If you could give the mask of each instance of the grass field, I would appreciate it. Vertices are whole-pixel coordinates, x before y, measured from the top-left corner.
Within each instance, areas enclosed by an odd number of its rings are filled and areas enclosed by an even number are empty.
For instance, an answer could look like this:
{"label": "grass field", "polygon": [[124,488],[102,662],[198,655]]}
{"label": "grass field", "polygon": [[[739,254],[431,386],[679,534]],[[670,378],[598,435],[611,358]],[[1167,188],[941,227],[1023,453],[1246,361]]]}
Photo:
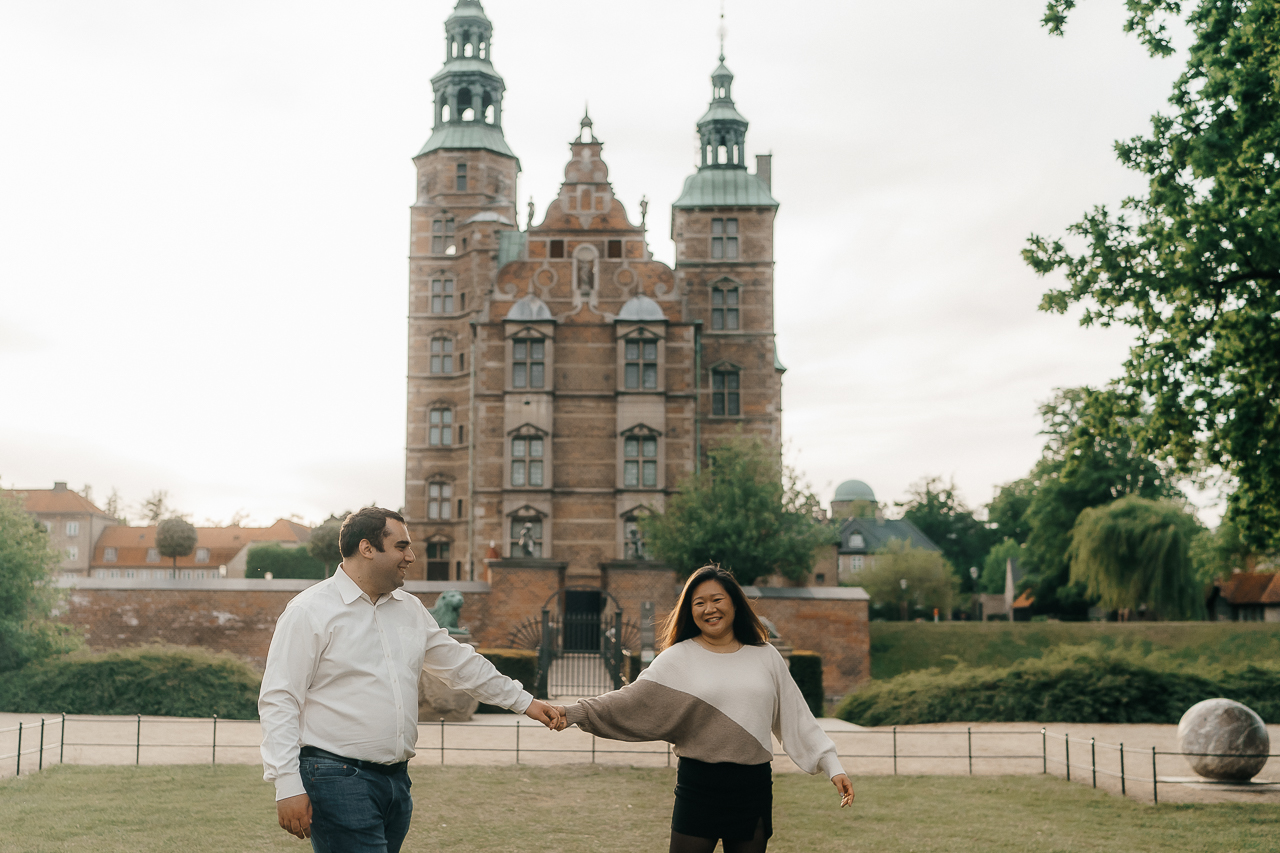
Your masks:
{"label": "grass field", "polygon": [[[1271,851],[1280,832],[1280,810],[1273,805],[1144,805],[1050,777],[864,777],[853,780],[858,794],[854,808],[841,810],[829,781],[793,774],[775,776],[775,835],[769,849],[775,853],[814,851],[866,851],[872,853],[947,851],[1042,851],[1050,853],[1085,851]],[[0,783],[0,849],[10,853],[77,851],[100,853],[311,850],[276,826],[271,790],[255,767],[64,767]],[[583,767],[566,768],[414,768],[415,816],[404,850],[417,851],[666,851],[674,770]]]}
{"label": "grass field", "polygon": [[1041,656],[1049,647],[1099,642],[1109,647],[1120,646],[1135,647],[1148,654],[1158,650],[1186,663],[1217,667],[1238,667],[1250,662],[1280,661],[1280,624],[1223,622],[1053,623],[963,622],[924,623],[874,622],[870,624],[872,679],[887,679],[905,672],[935,667],[947,668],[961,662],[973,666],[1006,666],[1019,659]]}

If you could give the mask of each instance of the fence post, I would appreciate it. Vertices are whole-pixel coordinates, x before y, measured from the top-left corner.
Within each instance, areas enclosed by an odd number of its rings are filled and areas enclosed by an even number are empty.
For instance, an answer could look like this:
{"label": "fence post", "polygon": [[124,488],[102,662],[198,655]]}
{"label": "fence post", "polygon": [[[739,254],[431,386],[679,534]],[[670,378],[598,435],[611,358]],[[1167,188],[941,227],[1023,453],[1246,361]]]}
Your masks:
{"label": "fence post", "polygon": [[1120,778],[1122,790],[1122,796],[1126,795],[1125,773],[1124,764],[1124,746],[1122,741],[1119,745],[1120,755]]}
{"label": "fence post", "polygon": [[45,720],[42,715],[40,723],[39,748],[38,761],[38,771],[42,771],[43,762],[44,740]]}
{"label": "fence post", "polygon": [[1047,734],[1046,730],[1043,726],[1041,730],[1042,738],[1042,773],[1047,774]]}
{"label": "fence post", "polygon": [[141,715],[137,714],[136,745],[135,766],[140,766],[140,739]]}
{"label": "fence post", "polygon": [[60,739],[60,743],[59,764],[63,763],[65,740],[65,733],[66,715],[64,711],[61,716]]}
{"label": "fence post", "polygon": [[[442,767],[445,763],[445,721],[442,717],[439,722],[440,724],[440,761]],[[517,751],[518,749],[518,733],[517,735]],[[517,720],[517,725],[518,727],[519,720]]]}
{"label": "fence post", "polygon": [[667,767],[670,768],[671,762],[671,747],[670,743],[666,743],[667,763]]}
{"label": "fence post", "polygon": [[1158,804],[1157,759],[1156,747],[1152,746],[1152,770],[1153,776],[1152,780],[1153,784],[1153,805]]}
{"label": "fence post", "polygon": [[19,721],[18,726],[17,752],[16,759],[16,766],[15,777],[20,777],[21,769],[22,741],[23,725],[22,721]]}
{"label": "fence post", "polygon": [[1091,760],[1092,782],[1092,787],[1096,789],[1096,740],[1095,738],[1091,737],[1090,741],[1091,749]]}
{"label": "fence post", "polygon": [[969,775],[973,775],[973,767],[972,760],[973,762],[972,743],[972,732],[971,727],[967,727],[968,755],[968,765]]}
{"label": "fence post", "polygon": [[893,767],[894,775],[897,776],[897,753],[896,746],[897,736],[896,725],[893,728]]}
{"label": "fence post", "polygon": [[516,764],[519,765],[520,761],[519,753],[520,747],[520,725],[521,721],[519,717],[517,717],[516,724],[516,743],[515,756]]}
{"label": "fence post", "polygon": [[1065,751],[1066,778],[1069,782],[1071,778],[1071,768],[1069,750],[1069,732],[1064,735]]}
{"label": "fence post", "polygon": [[218,715],[214,713],[213,718],[212,749],[211,752],[211,765],[216,767],[216,740]]}
{"label": "fence post", "polygon": [[596,736],[592,733],[591,746],[591,764],[595,764],[596,750]]}

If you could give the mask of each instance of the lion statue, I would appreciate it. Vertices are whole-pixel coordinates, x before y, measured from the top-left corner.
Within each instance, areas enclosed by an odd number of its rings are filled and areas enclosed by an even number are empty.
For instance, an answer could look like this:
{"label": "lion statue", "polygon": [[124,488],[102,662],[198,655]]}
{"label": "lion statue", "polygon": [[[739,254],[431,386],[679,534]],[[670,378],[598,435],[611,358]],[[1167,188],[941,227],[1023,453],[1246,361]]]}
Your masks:
{"label": "lion statue", "polygon": [[458,590],[447,590],[440,594],[434,607],[427,609],[439,626],[447,629],[451,635],[468,633],[465,629],[461,629],[458,624],[459,617],[464,601],[463,595]]}

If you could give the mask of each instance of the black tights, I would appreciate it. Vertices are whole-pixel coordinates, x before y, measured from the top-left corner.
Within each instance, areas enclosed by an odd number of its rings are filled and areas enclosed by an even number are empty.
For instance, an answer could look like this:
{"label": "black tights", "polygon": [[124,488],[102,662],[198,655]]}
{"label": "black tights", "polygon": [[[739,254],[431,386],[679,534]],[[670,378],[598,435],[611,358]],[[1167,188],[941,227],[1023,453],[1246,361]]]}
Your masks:
{"label": "black tights", "polygon": [[[681,834],[673,830],[671,834],[669,853],[713,853],[719,839],[711,839]],[[722,853],[765,853],[768,841],[764,834],[764,826],[763,819],[759,819],[754,836],[748,840],[724,840]]]}

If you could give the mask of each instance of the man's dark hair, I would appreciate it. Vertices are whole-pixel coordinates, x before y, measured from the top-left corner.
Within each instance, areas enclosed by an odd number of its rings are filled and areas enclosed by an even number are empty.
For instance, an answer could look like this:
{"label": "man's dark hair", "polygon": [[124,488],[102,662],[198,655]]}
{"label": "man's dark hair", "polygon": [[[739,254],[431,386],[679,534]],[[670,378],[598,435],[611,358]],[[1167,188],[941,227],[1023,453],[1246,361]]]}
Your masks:
{"label": "man's dark hair", "polygon": [[367,507],[347,516],[342,523],[339,534],[340,551],[343,558],[351,557],[356,554],[360,542],[367,539],[378,552],[384,551],[383,541],[385,534],[387,519],[394,519],[404,524],[404,518],[398,513],[387,509],[375,507]]}

